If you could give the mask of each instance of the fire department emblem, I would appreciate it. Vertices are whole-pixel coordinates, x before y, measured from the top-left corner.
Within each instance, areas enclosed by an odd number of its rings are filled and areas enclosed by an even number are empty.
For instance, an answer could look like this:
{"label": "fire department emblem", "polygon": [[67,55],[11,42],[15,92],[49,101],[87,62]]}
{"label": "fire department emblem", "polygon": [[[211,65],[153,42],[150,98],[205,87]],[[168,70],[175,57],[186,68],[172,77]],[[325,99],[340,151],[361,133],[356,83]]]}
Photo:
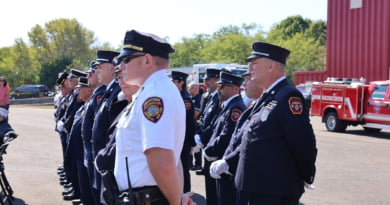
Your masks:
{"label": "fire department emblem", "polygon": [[303,106],[302,99],[298,97],[290,97],[288,101],[289,105],[290,105],[290,109],[293,115],[294,114],[301,114],[303,110]]}
{"label": "fire department emblem", "polygon": [[186,110],[190,110],[192,108],[191,103],[191,101],[189,100],[184,100],[184,102]]}
{"label": "fire department emblem", "polygon": [[150,97],[144,101],[143,106],[142,105],[144,115],[148,120],[154,123],[158,122],[161,117],[163,113],[163,102],[161,98],[157,97]]}
{"label": "fire department emblem", "polygon": [[96,101],[98,105],[99,105],[103,98],[103,95],[99,95],[97,96],[96,97]]}
{"label": "fire department emblem", "polygon": [[240,116],[242,112],[242,111],[236,108],[232,109],[231,115],[230,117],[233,122],[236,122]]}

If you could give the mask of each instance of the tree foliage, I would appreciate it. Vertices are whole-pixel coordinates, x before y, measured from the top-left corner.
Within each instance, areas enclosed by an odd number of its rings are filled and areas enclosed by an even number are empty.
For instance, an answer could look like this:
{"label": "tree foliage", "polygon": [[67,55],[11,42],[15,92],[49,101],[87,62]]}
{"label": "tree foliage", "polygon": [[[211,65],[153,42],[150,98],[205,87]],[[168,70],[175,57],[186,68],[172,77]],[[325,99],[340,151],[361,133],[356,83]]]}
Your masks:
{"label": "tree foliage", "polygon": [[56,19],[45,24],[45,29],[38,25],[34,26],[28,34],[33,47],[37,48],[37,54],[39,59],[42,63],[46,64],[63,59],[72,59],[72,66],[79,67],[85,66],[87,62],[95,57],[95,52],[90,48],[94,41],[94,33],[85,28],[75,19]]}
{"label": "tree foliage", "polygon": [[313,22],[308,19],[304,19],[300,16],[292,16],[282,21],[273,27],[267,37],[266,41],[289,49],[291,53],[287,61],[286,70],[287,78],[292,82],[294,82],[294,73],[297,71],[306,71],[325,70],[325,51],[326,29],[325,22],[321,21]]}
{"label": "tree foliage", "polygon": [[[192,38],[183,38],[173,45],[176,51],[170,58],[171,67],[186,67],[201,63],[233,63],[246,64],[245,58],[250,54],[252,43],[258,41],[273,43],[291,49],[291,54],[287,62],[287,77],[293,82],[294,71],[317,70],[325,70],[325,64],[326,23],[322,21],[313,22],[309,19],[304,19],[300,16],[291,16],[274,25],[269,32],[263,31],[260,25],[253,23],[239,26],[229,25],[220,28],[212,34],[194,34]],[[0,48],[0,75],[6,77],[11,86],[30,83],[43,84],[53,87],[60,71],[74,67],[84,70],[90,61],[96,59],[96,50],[100,49],[111,50],[118,50],[106,42],[97,42],[93,32],[85,28],[75,19],[55,19],[42,26],[36,25],[28,32],[29,44],[24,42],[20,39],[16,39],[13,46],[5,48]]]}

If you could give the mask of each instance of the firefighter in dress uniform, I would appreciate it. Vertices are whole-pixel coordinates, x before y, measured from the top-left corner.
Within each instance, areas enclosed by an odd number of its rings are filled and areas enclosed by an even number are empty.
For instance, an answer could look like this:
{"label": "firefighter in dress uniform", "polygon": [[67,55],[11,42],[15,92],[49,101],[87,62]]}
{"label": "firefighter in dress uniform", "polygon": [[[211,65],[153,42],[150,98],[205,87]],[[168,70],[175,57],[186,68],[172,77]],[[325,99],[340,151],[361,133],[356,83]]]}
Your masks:
{"label": "firefighter in dress uniform", "polygon": [[[97,68],[94,60],[90,64],[89,70],[87,71],[88,75],[88,84],[93,90],[92,96],[86,101],[84,105],[85,107],[84,116],[82,120],[82,125],[81,130],[84,149],[84,165],[87,169],[88,174],[88,178],[91,185],[89,186],[93,187],[94,175],[94,170],[92,150],[92,130],[96,111],[101,101],[106,90],[106,86],[98,81],[96,70]],[[100,194],[96,190],[92,188],[93,194],[93,198],[96,204],[100,204]]]}
{"label": "firefighter in dress uniform", "polygon": [[249,68],[254,82],[265,91],[253,107],[247,119],[247,124],[243,127],[244,131],[241,144],[240,157],[235,178],[235,182],[237,189],[247,195],[249,204],[264,205],[268,204],[279,205],[296,205],[304,191],[304,185],[313,183],[315,171],[315,163],[317,151],[315,137],[309,118],[308,110],[304,106],[304,99],[301,93],[292,85],[288,82],[285,76],[285,68],[286,60],[290,52],[286,49],[275,45],[256,41],[252,46],[253,51],[247,59],[250,63]]}
{"label": "firefighter in dress uniform", "polygon": [[[214,123],[214,128],[212,136],[206,147],[204,149],[204,154],[205,158],[209,163],[222,158],[225,151],[229,143],[237,121],[240,116],[246,107],[240,94],[240,87],[243,80],[242,78],[226,72],[221,72],[220,77],[220,81],[218,81],[218,94],[222,109],[218,115]],[[217,205],[234,205],[236,201],[233,176],[231,175],[223,175],[217,179],[215,184],[217,192]],[[208,172],[210,170],[204,170]]]}
{"label": "firefighter in dress uniform", "polygon": [[[97,53],[97,58],[95,64],[97,68],[96,72],[98,77],[99,82],[107,86],[105,92],[97,109],[92,130],[92,149],[93,159],[95,159],[99,151],[104,148],[109,141],[109,127],[113,121],[119,113],[128,103],[127,101],[118,101],[117,97],[121,89],[114,75],[116,69],[113,60],[119,53],[114,51],[98,50]],[[94,180],[93,187],[96,194],[95,195],[101,196],[102,185],[101,180],[101,176],[99,172],[95,168],[94,176]]]}
{"label": "firefighter in dress uniform", "polygon": [[181,154],[181,160],[183,168],[184,182],[184,192],[189,192],[191,189],[191,183],[190,172],[189,172],[191,164],[190,161],[191,149],[195,144],[193,136],[194,136],[195,132],[194,106],[192,102],[191,97],[186,89],[187,85],[186,81],[188,76],[188,74],[182,72],[176,71],[172,71],[171,76],[172,80],[178,88],[183,99],[185,105],[186,111],[186,127],[185,138],[183,148]]}
{"label": "firefighter in dress uniform", "polygon": [[[206,74],[204,78],[208,90],[204,97],[204,105],[202,109],[202,113],[200,119],[200,126],[196,133],[194,137],[196,144],[192,151],[194,153],[200,152],[203,147],[208,143],[211,137],[213,130],[214,119],[215,119],[221,109],[219,100],[218,96],[218,92],[217,88],[218,86],[217,82],[219,81],[220,70],[210,68],[206,70]],[[217,203],[216,183],[215,179],[211,178],[208,171],[211,163],[208,160],[204,159],[204,165],[203,170],[196,172],[196,174],[205,176],[205,180],[206,194],[207,205],[216,205]]]}
{"label": "firefighter in dress uniform", "polygon": [[78,79],[81,77],[86,77],[88,74],[78,69],[72,68],[68,77],[69,81],[65,82],[69,84],[69,88],[72,90],[70,94],[69,99],[65,113],[61,120],[56,125],[62,124],[62,128],[56,127],[66,133],[66,146],[64,158],[64,165],[66,172],[67,176],[65,179],[61,177],[61,182],[65,182],[69,180],[72,184],[72,190],[65,187],[63,194],[63,200],[74,200],[80,198],[80,190],[76,166],[75,161],[71,160],[71,156],[68,151],[69,147],[68,146],[70,139],[70,133],[74,120],[77,110],[82,106],[84,102],[79,99],[77,90],[75,88],[78,83]]}
{"label": "firefighter in dress uniform", "polygon": [[[92,189],[91,184],[88,177],[88,173],[87,169],[84,165],[84,147],[82,139],[82,134],[81,130],[82,128],[82,124],[85,112],[85,102],[91,97],[93,89],[89,87],[88,79],[84,77],[80,77],[78,80],[78,84],[76,88],[78,92],[77,100],[82,101],[80,108],[76,111],[72,127],[69,133],[69,140],[67,146],[66,155],[74,166],[76,177],[78,177],[78,181],[80,190],[80,200],[76,202],[82,203],[86,205],[95,205],[92,195]],[[72,200],[73,204],[77,201]]]}
{"label": "firefighter in dress uniform", "polygon": [[[218,160],[213,162],[210,167],[210,174],[212,178],[219,179],[224,175],[229,175],[233,179],[231,182],[233,186],[230,186],[231,189],[234,189],[232,195],[236,194],[236,205],[247,205],[247,198],[236,190],[234,184],[234,176],[236,175],[236,171],[239,157],[240,147],[243,131],[242,127],[245,127],[246,120],[248,116],[251,112],[253,107],[253,103],[250,103],[251,106],[244,111],[240,116],[236,124],[235,128],[228,146],[226,149],[222,158]],[[245,80],[243,84],[245,93],[247,97],[251,99],[255,99],[259,98],[263,91],[263,89],[259,87],[251,81],[251,75],[249,71],[248,71],[243,74]]]}

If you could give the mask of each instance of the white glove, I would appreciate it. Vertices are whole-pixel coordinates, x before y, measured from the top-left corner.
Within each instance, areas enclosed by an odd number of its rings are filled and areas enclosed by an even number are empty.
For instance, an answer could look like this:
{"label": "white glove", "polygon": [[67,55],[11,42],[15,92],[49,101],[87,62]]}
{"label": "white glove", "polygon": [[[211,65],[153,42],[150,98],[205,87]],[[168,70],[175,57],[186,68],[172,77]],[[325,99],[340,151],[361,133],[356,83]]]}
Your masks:
{"label": "white glove", "polygon": [[3,140],[3,144],[7,143],[9,139],[9,137],[8,136],[4,136]]}
{"label": "white glove", "polygon": [[197,144],[196,146],[192,147],[191,152],[192,155],[195,153],[201,152],[200,151],[203,147],[203,145],[201,144]]}
{"label": "white glove", "polygon": [[204,152],[204,156],[206,160],[211,162],[216,160],[219,158],[217,157],[213,157],[209,156],[205,153]]}
{"label": "white glove", "polygon": [[202,144],[202,142],[200,138],[200,135],[199,134],[195,134],[194,137],[194,139],[197,145],[200,144]]}
{"label": "white glove", "polygon": [[305,182],[304,183],[304,187],[310,190],[314,190],[315,188],[316,187],[312,184],[309,184]]}
{"label": "white glove", "polygon": [[64,131],[64,122],[60,120],[57,122],[57,123],[56,127],[58,131]]}
{"label": "white glove", "polygon": [[210,176],[216,179],[220,179],[221,177],[219,176],[223,173],[231,174],[228,172],[229,166],[225,160],[223,159],[213,162],[210,166]]}

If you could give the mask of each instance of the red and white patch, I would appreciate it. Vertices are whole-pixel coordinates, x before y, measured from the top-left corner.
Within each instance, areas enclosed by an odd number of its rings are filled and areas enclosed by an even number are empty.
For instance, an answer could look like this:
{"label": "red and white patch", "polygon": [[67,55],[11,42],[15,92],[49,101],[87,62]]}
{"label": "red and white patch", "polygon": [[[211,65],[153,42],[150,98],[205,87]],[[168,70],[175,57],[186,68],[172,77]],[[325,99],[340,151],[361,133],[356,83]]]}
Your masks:
{"label": "red and white patch", "polygon": [[95,97],[97,98],[96,99],[97,105],[99,105],[103,98],[103,95],[99,95]]}
{"label": "red and white patch", "polygon": [[300,97],[290,97],[288,101],[288,102],[290,106],[290,110],[292,113],[293,114],[302,114],[303,109],[303,105],[302,100]]}
{"label": "red and white patch", "polygon": [[191,100],[184,100],[184,102],[186,110],[190,110],[192,108],[192,104]]}
{"label": "red and white patch", "polygon": [[158,97],[151,97],[147,99],[144,102],[142,107],[144,116],[150,121],[154,123],[158,122],[162,115],[164,110],[163,103],[162,99]]}
{"label": "red and white patch", "polygon": [[236,122],[242,113],[242,111],[236,108],[233,108],[232,112],[231,110],[231,115],[230,117],[233,122]]}

